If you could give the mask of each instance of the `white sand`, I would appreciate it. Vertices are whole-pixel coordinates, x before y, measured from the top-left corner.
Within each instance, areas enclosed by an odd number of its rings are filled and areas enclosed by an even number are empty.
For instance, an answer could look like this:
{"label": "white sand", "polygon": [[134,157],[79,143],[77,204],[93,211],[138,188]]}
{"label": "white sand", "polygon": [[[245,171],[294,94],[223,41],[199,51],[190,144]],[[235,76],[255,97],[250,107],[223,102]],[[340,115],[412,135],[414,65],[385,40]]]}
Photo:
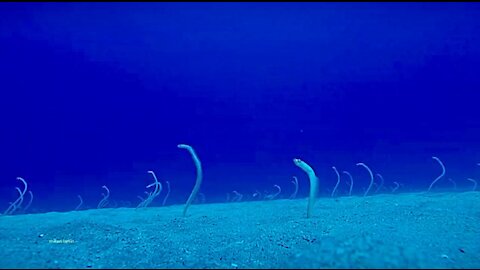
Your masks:
{"label": "white sand", "polygon": [[321,268],[480,268],[480,192],[446,193],[381,195],[365,197],[320,198],[316,203],[313,218],[306,219],[307,199],[192,205],[186,217],[181,217],[183,206],[139,209],[124,208],[91,210],[63,213],[32,214],[0,217],[0,268]]}

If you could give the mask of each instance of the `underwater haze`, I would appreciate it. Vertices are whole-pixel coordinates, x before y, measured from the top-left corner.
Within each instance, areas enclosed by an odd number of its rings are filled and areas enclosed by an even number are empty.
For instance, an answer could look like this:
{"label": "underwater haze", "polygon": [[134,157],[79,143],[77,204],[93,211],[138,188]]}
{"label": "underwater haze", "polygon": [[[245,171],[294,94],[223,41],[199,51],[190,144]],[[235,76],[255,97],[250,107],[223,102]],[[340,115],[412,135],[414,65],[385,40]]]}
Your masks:
{"label": "underwater haze", "polygon": [[476,268],[480,267],[480,148],[480,3],[297,3],[289,2],[267,3],[0,3],[0,208],[0,259],[0,268],[404,268]]}

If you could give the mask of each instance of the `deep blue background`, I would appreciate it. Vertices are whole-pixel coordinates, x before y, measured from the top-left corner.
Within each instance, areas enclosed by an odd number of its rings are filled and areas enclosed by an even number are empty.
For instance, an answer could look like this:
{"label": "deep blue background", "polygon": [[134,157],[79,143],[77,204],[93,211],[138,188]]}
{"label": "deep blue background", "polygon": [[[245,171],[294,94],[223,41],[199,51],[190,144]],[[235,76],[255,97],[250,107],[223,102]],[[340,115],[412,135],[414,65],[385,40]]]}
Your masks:
{"label": "deep blue background", "polygon": [[[171,202],[183,203],[189,195],[196,174],[189,153],[176,147],[180,143],[190,144],[195,148],[203,163],[205,177],[202,189],[208,200],[224,200],[226,192],[234,190],[250,195],[255,189],[274,191],[273,184],[282,186],[286,197],[294,189],[290,182],[292,175],[300,176],[301,195],[308,193],[308,181],[305,174],[292,164],[292,158],[300,157],[313,166],[320,178],[323,194],[334,186],[336,178],[331,166],[350,171],[358,182],[357,194],[368,184],[368,174],[354,163],[365,162],[375,171],[383,174],[389,187],[397,180],[409,188],[425,189],[442,170],[431,157],[438,156],[447,168],[447,175],[466,188],[471,185],[465,177],[480,178],[480,121],[480,5],[476,3],[114,3],[1,3],[0,10],[0,201],[5,207],[16,197],[17,175],[25,178],[36,196],[32,209],[71,210],[77,203],[76,194],[81,194],[89,207],[96,207],[104,184],[110,187],[112,199],[130,201],[135,204],[151,180],[146,171],[153,169],[162,181],[169,180],[172,186]],[[450,183],[443,181],[438,186],[448,187]]]}

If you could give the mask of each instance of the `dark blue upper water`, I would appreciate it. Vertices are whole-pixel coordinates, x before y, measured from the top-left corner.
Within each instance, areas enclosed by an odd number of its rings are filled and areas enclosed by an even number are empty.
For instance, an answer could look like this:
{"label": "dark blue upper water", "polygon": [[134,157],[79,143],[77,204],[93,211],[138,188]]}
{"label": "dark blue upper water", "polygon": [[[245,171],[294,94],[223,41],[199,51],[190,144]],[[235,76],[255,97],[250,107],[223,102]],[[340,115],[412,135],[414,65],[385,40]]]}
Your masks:
{"label": "dark blue upper water", "polygon": [[[290,182],[292,175],[300,177],[300,194],[307,195],[308,179],[291,161],[298,156],[313,166],[321,180],[320,190],[332,189],[337,180],[331,166],[350,171],[358,182],[359,195],[369,182],[367,171],[355,166],[362,161],[384,176],[388,188],[395,181],[402,182],[406,189],[425,189],[442,170],[431,156],[437,156],[444,162],[448,178],[454,178],[460,188],[472,185],[465,178],[480,178],[480,99],[480,5],[476,3],[110,3],[5,3],[0,6],[0,203],[6,208],[16,197],[17,175],[25,178],[36,197],[31,209],[68,211],[75,207],[79,193],[91,208],[101,199],[102,185],[110,187],[112,198],[134,203],[152,181],[146,171],[154,170],[161,181],[169,181],[172,186],[171,203],[184,203],[194,183],[195,175],[193,162],[187,152],[176,147],[182,142],[194,147],[202,161],[205,176],[202,191],[210,201],[223,201],[226,193],[235,189],[249,195],[256,189],[274,192],[273,184],[283,186],[286,197],[293,188]],[[449,181],[438,185],[449,188]],[[341,191],[348,187],[342,182]]]}

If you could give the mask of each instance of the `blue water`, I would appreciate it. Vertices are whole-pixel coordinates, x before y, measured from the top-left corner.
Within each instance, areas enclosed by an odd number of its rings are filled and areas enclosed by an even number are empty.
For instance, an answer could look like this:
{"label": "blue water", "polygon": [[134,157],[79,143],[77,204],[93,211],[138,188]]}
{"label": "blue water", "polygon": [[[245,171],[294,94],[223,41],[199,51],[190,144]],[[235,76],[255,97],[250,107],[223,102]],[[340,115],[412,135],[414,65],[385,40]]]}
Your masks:
{"label": "blue water", "polygon": [[[472,184],[467,178],[480,179],[480,116],[479,111],[480,7],[478,3],[136,3],[2,3],[0,9],[0,204],[5,210],[18,196],[15,187],[24,188],[16,177],[24,177],[35,197],[27,213],[73,210],[82,196],[86,208],[95,208],[102,198],[103,184],[109,187],[112,204],[107,206],[136,205],[153,178],[146,171],[153,170],[164,185],[169,180],[172,190],[166,205],[185,203],[195,182],[195,168],[189,154],[176,146],[187,143],[194,148],[202,162],[204,177],[201,189],[207,202],[224,202],[233,189],[249,196],[257,190],[273,194],[276,184],[283,188],[283,199],[293,191],[292,176],[307,178],[291,160],[298,157],[312,165],[321,181],[320,196],[329,196],[337,178],[331,166],[348,171],[355,177],[354,194],[362,194],[370,181],[368,173],[354,164],[363,162],[386,179],[384,192],[390,192],[394,181],[402,183],[402,191],[424,191],[443,170],[431,156],[440,157],[446,168],[445,177],[434,186],[436,190],[452,190],[451,178],[456,182],[458,191],[471,190]],[[344,195],[348,189],[343,174],[339,192]],[[307,197],[308,189],[304,184],[298,195]],[[163,193],[151,206],[162,206]]]}

